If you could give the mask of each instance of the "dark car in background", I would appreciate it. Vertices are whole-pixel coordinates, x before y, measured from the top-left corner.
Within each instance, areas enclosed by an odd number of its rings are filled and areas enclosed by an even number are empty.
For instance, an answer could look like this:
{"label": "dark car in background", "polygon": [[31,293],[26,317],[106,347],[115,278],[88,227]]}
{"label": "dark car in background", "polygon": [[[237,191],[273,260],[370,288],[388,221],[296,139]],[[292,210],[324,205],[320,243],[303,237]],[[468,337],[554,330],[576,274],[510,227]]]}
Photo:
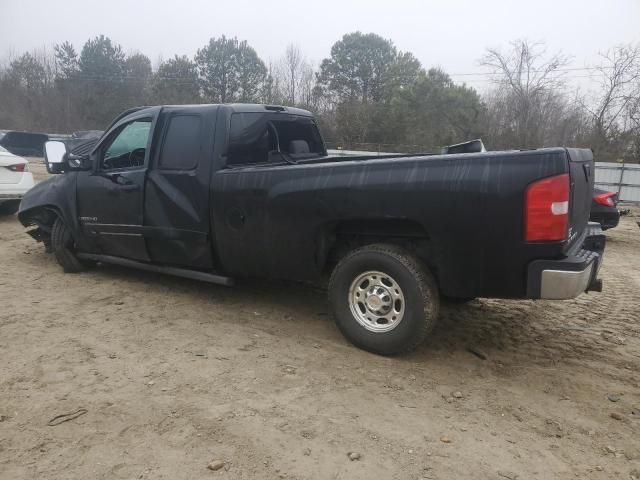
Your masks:
{"label": "dark car in background", "polygon": [[4,134],[0,140],[0,145],[13,154],[20,156],[43,156],[44,150],[44,145],[49,139],[49,135],[42,133],[37,133],[13,131],[9,131]]}
{"label": "dark car in background", "polygon": [[590,221],[600,223],[602,230],[606,230],[617,226],[619,222],[620,214],[617,208],[618,200],[618,193],[594,188],[591,208]]}
{"label": "dark car in background", "polygon": [[88,130],[84,131],[77,131],[72,133],[70,138],[65,141],[68,148],[78,153],[85,153],[91,150],[101,137],[104,132],[101,130]]}

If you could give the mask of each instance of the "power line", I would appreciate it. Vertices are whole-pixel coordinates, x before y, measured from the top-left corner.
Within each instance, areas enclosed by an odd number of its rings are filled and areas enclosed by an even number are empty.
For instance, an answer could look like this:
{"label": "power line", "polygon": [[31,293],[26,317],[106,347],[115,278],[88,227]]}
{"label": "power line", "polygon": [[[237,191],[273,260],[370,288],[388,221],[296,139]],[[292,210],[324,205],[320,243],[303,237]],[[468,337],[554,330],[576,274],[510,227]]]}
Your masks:
{"label": "power line", "polygon": [[[609,66],[602,67],[580,67],[562,68],[552,69],[549,73],[557,72],[578,71],[600,71],[603,69],[612,69],[615,67]],[[480,75],[484,76],[499,75],[503,74],[499,72],[476,72],[474,73],[449,73],[448,76],[471,76]],[[543,73],[548,71],[546,70],[528,70],[528,72],[533,73]]]}
{"label": "power line", "polygon": [[[108,75],[79,73],[75,73],[72,77],[64,78],[62,80],[81,79],[94,79],[98,80],[113,79],[118,80],[129,79],[134,80],[138,79],[143,80],[147,80],[152,78],[166,80],[184,80],[195,81],[192,77],[169,75],[164,75],[160,76],[152,73],[148,75],[112,74]],[[489,77],[502,76],[502,72],[474,72],[452,73],[443,72],[450,77],[458,76]],[[549,73],[562,72],[587,71],[600,71],[603,69],[612,69],[615,67],[574,67],[570,68],[560,68],[549,71]],[[387,79],[411,79],[416,78],[416,74],[397,74],[384,77]],[[548,70],[528,70],[529,73],[542,73]],[[583,78],[586,76],[570,77],[568,78]],[[597,74],[591,74],[590,76],[597,76]]]}

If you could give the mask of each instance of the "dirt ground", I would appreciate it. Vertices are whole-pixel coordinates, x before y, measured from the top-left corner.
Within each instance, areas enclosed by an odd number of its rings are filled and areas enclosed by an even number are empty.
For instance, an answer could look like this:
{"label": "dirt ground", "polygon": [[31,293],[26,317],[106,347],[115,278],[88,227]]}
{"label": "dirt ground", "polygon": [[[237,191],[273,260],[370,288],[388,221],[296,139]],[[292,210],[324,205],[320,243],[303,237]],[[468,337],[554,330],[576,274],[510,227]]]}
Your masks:
{"label": "dirt ground", "polygon": [[[638,218],[624,217],[618,229],[610,230],[602,275],[605,290],[565,302],[477,300],[466,306],[444,306],[440,323],[429,340],[413,354],[397,358],[382,358],[354,348],[342,338],[327,312],[325,293],[308,287],[272,282],[243,282],[233,289],[105,265],[83,274],[64,274],[51,255],[27,236],[15,217],[0,217],[0,479],[498,479],[631,479],[640,477],[640,232]],[[47,426],[51,418],[85,408],[86,414],[55,426]],[[217,459],[225,466],[214,472],[206,466]],[[361,458],[350,461],[349,452],[358,452]],[[43,166],[33,165],[40,179]]]}

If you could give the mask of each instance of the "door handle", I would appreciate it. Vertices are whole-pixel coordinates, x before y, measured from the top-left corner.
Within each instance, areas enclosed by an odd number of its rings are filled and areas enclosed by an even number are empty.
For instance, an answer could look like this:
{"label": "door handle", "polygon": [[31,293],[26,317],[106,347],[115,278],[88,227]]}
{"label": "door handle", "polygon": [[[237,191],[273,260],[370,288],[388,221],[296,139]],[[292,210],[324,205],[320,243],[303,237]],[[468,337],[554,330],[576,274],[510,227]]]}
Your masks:
{"label": "door handle", "polygon": [[109,193],[115,194],[118,192],[137,191],[141,189],[140,185],[136,184],[129,184],[125,185],[113,185],[108,188]]}

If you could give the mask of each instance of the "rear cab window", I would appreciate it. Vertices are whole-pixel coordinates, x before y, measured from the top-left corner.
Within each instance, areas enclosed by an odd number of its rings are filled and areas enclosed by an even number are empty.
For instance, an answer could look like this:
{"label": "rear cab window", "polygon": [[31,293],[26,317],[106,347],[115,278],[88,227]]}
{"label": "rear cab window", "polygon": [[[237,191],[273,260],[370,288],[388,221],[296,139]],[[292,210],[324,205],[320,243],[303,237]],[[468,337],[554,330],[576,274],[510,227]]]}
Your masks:
{"label": "rear cab window", "polygon": [[248,112],[232,114],[230,123],[227,162],[228,166],[235,166],[251,164],[280,163],[284,161],[294,162],[299,160],[319,157],[325,155],[324,145],[317,126],[312,118],[303,116],[280,113],[275,114],[271,113]]}

